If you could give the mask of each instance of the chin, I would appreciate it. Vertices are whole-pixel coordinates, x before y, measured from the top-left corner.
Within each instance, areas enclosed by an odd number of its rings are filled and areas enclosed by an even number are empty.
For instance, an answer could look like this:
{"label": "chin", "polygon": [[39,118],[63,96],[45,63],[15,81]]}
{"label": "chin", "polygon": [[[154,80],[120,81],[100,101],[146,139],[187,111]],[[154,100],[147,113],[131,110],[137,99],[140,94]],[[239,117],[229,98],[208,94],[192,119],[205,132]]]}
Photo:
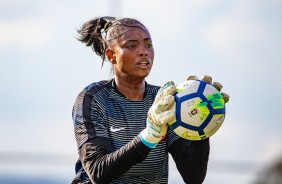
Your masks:
{"label": "chin", "polygon": [[148,76],[149,76],[150,72],[150,71],[146,73],[142,76],[145,78]]}

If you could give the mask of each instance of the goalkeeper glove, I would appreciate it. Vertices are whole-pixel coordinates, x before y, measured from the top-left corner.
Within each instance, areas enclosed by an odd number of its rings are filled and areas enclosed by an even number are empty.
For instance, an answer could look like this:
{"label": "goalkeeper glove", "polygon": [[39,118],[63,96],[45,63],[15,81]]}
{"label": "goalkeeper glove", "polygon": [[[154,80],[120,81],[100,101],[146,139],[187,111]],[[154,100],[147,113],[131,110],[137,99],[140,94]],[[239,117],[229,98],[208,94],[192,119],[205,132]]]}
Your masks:
{"label": "goalkeeper glove", "polygon": [[149,110],[146,124],[146,128],[139,134],[139,136],[142,142],[147,146],[151,148],[154,148],[158,144],[162,137],[166,134],[168,127],[167,123],[173,122],[176,120],[175,111],[170,109],[175,103],[174,97],[173,95],[175,92],[176,88],[173,82],[169,80],[164,86],[160,88],[157,94],[153,104]]}

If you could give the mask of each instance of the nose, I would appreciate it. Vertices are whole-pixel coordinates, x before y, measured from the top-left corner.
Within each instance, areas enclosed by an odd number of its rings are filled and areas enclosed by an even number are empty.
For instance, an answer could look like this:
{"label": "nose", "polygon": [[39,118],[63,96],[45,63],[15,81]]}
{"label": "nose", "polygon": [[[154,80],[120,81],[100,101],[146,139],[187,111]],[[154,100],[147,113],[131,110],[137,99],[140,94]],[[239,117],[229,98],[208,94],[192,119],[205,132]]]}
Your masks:
{"label": "nose", "polygon": [[139,51],[139,56],[147,56],[149,51],[148,50],[146,47],[147,46],[141,46],[141,47]]}

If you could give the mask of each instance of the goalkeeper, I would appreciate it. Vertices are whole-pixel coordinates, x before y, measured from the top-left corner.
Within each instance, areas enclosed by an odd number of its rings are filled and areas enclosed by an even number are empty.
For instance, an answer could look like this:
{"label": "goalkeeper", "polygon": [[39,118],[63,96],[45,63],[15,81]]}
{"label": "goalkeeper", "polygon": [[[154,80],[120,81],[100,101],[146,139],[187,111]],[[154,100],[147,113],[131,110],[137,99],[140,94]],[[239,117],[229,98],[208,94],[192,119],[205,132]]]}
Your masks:
{"label": "goalkeeper", "polygon": [[[199,184],[203,182],[206,175],[209,153],[209,139],[198,141],[190,141],[179,137],[168,127],[168,123],[175,120],[175,112],[170,108],[175,104],[173,96],[175,89],[173,82],[168,82],[162,88],[147,83],[145,79],[149,74],[154,62],[154,50],[149,32],[145,26],[137,20],[129,18],[118,19],[113,17],[100,17],[86,22],[78,32],[79,34],[78,40],[91,47],[102,60],[102,66],[106,59],[111,63],[114,74],[113,79],[92,83],[79,94],[73,108],[74,130],[78,148],[79,158],[75,167],[76,175],[72,182],[74,184],[106,184],[110,183],[119,184],[146,184],[150,183],[161,184],[168,184],[168,153],[171,154],[185,183],[194,184]],[[211,82],[210,76],[201,80]],[[228,102],[228,94],[224,99]]]}

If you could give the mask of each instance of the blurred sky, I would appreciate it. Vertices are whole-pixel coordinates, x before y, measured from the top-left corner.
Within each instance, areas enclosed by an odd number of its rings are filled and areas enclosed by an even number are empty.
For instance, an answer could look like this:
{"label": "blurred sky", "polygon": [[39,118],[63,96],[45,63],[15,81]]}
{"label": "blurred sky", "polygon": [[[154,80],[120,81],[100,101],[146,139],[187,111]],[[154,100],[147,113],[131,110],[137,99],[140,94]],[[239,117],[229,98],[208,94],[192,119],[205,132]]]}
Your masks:
{"label": "blurred sky", "polygon": [[[0,0],[0,83],[1,87],[0,104],[0,134],[1,146],[0,173],[7,176],[12,175],[58,177],[69,183],[74,175],[74,165],[77,155],[71,115],[72,106],[77,95],[83,88],[92,82],[111,78],[110,66],[107,62],[101,70],[101,59],[93,52],[75,39],[77,35],[76,30],[80,28],[84,22],[94,17],[107,15],[136,18],[145,24],[151,33],[155,50],[155,61],[153,69],[146,81],[156,85],[163,85],[168,79],[180,83],[189,75],[201,76],[207,74],[223,84],[223,91],[230,95],[230,101],[227,105],[227,116],[221,128],[211,139],[210,165],[205,184],[248,184],[253,182],[262,169],[282,155],[282,124],[280,118],[282,98],[282,84],[280,75],[282,71],[282,0],[199,0],[195,1],[189,0],[102,0],[67,1],[43,0]],[[170,169],[170,183],[182,183],[173,163]],[[56,158],[59,162],[43,161],[44,156]],[[27,159],[33,155],[35,159]]]}

